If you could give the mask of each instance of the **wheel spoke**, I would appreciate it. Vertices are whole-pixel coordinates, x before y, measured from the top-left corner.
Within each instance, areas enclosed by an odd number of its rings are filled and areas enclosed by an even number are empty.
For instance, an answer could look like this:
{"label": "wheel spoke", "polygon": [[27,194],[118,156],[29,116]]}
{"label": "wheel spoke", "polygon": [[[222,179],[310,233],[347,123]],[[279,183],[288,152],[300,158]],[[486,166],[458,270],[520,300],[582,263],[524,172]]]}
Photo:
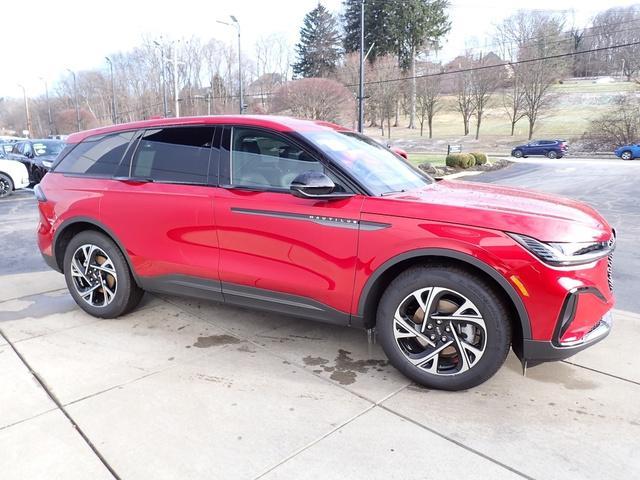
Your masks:
{"label": "wheel spoke", "polygon": [[462,373],[470,368],[470,364],[469,359],[466,352],[462,346],[461,341],[457,333],[455,328],[451,329],[453,335],[458,352],[462,363],[457,373]]}
{"label": "wheel spoke", "polygon": [[452,344],[454,342],[450,341],[441,345],[435,349],[429,352],[427,355],[415,358],[408,358],[414,365],[424,368],[423,365],[434,359],[434,364],[436,364],[435,370],[437,371],[437,361],[439,357],[440,352]]}
{"label": "wheel spoke", "polygon": [[[407,332],[398,332],[397,327],[393,329],[397,339],[398,338],[407,338],[416,337],[421,339],[426,342],[433,347],[436,345],[429,338],[421,332],[410,326],[408,322],[397,312],[394,318],[395,322],[403,328]],[[397,335],[400,334],[400,336]]]}

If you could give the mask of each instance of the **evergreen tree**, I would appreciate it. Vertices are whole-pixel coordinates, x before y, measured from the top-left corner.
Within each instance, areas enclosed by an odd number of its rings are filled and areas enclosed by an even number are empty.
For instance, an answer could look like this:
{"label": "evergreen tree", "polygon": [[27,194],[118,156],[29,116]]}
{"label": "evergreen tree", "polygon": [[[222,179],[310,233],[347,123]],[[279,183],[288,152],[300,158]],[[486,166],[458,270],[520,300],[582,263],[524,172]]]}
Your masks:
{"label": "evergreen tree", "polygon": [[340,39],[337,20],[324,6],[318,3],[317,7],[305,15],[304,23],[300,31],[300,42],[295,46],[298,60],[293,66],[294,75],[300,77],[327,77],[335,71],[341,54]]}
{"label": "evergreen tree", "polygon": [[[373,46],[368,58],[371,63],[375,62],[376,58],[389,54],[396,54],[397,44],[393,31],[394,27],[393,11],[394,7],[394,1],[386,0],[366,0],[365,7],[365,52],[372,44]],[[343,46],[347,53],[360,51],[360,23],[361,0],[343,0],[344,12],[342,19],[344,32]]]}

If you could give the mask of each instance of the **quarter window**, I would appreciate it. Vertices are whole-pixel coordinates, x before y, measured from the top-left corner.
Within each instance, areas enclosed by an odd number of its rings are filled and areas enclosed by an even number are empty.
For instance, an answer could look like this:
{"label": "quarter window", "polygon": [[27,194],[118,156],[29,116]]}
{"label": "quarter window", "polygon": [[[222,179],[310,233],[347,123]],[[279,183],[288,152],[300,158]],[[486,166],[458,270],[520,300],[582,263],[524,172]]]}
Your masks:
{"label": "quarter window", "polygon": [[77,174],[102,177],[105,176],[113,176],[134,134],[133,130],[104,136],[90,138],[77,145],[69,154],[64,157],[54,169],[57,172],[62,173]]}
{"label": "quarter window", "polygon": [[324,166],[312,157],[301,148],[278,135],[268,132],[253,128],[234,127],[233,131],[231,161],[231,185],[236,186],[288,190],[293,180],[301,173],[307,171],[324,171]]}
{"label": "quarter window", "polygon": [[131,177],[149,178],[159,182],[171,183],[206,184],[208,178],[209,164],[214,128],[210,127],[176,127],[172,128],[147,130],[140,141],[132,164]]}

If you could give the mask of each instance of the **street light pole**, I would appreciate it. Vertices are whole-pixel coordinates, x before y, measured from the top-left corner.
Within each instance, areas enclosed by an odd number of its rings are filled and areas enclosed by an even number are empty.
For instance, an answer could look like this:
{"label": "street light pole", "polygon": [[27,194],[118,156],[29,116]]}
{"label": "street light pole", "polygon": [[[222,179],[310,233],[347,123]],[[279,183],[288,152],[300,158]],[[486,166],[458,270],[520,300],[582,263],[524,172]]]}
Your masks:
{"label": "street light pole", "polygon": [[48,89],[48,85],[46,80],[42,77],[39,78],[43,81],[45,88],[45,95],[47,107],[48,115],[48,119],[49,135],[53,135],[53,127],[52,114],[49,96]]}
{"label": "street light pole", "polygon": [[177,41],[173,48],[173,56],[172,61],[173,65],[174,85],[174,90],[175,112],[175,116],[176,118],[180,116],[179,106],[178,89],[178,72],[177,68],[178,64],[177,55]]}
{"label": "street light pole", "polygon": [[239,64],[238,68],[239,84],[239,108],[240,114],[244,114],[244,99],[243,82],[242,67],[241,44],[241,34],[240,25],[237,19],[234,15],[230,15],[233,24],[224,21],[218,20],[216,21],[219,23],[230,26],[235,25],[237,29],[238,47],[238,60]]}
{"label": "street light pole", "polygon": [[153,43],[160,49],[161,61],[161,76],[162,90],[163,112],[164,118],[168,117],[168,109],[167,98],[166,81],[165,70],[166,66],[165,64],[164,49],[163,45],[156,41]]}
{"label": "street light pole", "polygon": [[77,85],[77,80],[75,72],[70,69],[66,70],[71,73],[73,77],[74,92],[75,100],[76,119],[77,127],[77,131],[80,131],[81,129],[80,111],[79,104]]}
{"label": "street light pole", "polygon": [[364,63],[365,59],[364,54],[364,8],[365,0],[361,0],[360,9],[360,49],[359,58],[360,62],[359,69],[359,82],[358,105],[358,132],[363,133],[364,113]]}
{"label": "street light pole", "polygon": [[112,123],[115,124],[117,123],[116,101],[115,92],[115,85],[113,65],[111,59],[107,56],[105,58],[109,65],[110,69],[111,89],[112,93],[111,97],[112,119]]}
{"label": "street light pole", "polygon": [[25,112],[26,122],[27,138],[31,138],[31,121],[29,109],[28,98],[27,96],[25,87],[22,85],[17,85],[22,89],[23,93]]}

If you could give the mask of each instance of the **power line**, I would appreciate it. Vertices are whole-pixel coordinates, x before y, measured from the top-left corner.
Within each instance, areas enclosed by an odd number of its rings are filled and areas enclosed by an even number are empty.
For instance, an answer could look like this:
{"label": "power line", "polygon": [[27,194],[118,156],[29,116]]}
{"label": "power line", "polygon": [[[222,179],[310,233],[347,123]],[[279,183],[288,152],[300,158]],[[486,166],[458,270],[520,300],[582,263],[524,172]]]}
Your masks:
{"label": "power line", "polygon": [[[597,48],[575,52],[571,52],[527,59],[510,62],[504,62],[495,64],[472,67],[429,74],[425,74],[388,79],[379,80],[366,82],[367,85],[381,84],[423,78],[470,72],[473,71],[504,67],[555,59],[570,57],[578,55],[622,48],[633,46],[640,45],[640,41],[623,44]],[[353,87],[358,84],[347,84],[346,87]]]}
{"label": "power line", "polygon": [[[485,50],[490,47],[503,47],[507,45],[514,45],[523,44],[522,46],[528,42],[535,42],[557,36],[557,34],[546,34],[526,38],[492,42],[480,47],[470,47],[465,50]],[[584,27],[583,31],[589,31],[590,35],[583,35],[583,38],[590,38],[603,35],[607,32],[602,32],[594,34],[590,31],[597,29],[605,29],[611,27],[617,28],[621,25],[625,25],[631,23],[640,22],[640,18],[633,19],[612,23],[597,25],[593,25],[589,27]],[[549,44],[560,43],[573,40],[573,38],[569,37]],[[624,30],[616,30],[612,33],[616,34],[634,29],[626,29]],[[561,32],[561,34],[568,34],[568,31]]]}

